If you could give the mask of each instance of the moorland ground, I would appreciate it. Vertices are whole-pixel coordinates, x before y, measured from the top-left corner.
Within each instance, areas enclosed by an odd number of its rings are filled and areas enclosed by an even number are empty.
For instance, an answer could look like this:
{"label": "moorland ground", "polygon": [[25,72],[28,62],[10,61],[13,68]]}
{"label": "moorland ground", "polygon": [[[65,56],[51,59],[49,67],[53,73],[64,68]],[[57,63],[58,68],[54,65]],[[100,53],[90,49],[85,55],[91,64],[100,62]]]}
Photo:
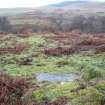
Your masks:
{"label": "moorland ground", "polygon": [[[68,2],[55,5],[51,5],[38,8],[34,8],[28,9],[30,8],[0,9],[0,15],[0,105],[105,105],[105,12],[105,8],[104,3],[90,2],[83,1],[79,2]],[[37,81],[37,74],[41,73],[56,74],[68,74],[72,73],[77,74],[81,77],[72,81],[64,82],[66,81],[57,81],[53,82],[49,81]]]}
{"label": "moorland ground", "polygon": [[[69,102],[73,104],[74,105],[100,105],[100,103],[104,101],[104,91],[105,83],[104,79],[105,73],[104,66],[105,60],[105,49],[104,45],[105,45],[104,39],[105,37],[104,33],[103,33],[99,35],[90,35],[83,33],[79,31],[71,31],[73,32],[65,33],[55,33],[57,34],[49,33],[44,33],[40,34],[36,33],[32,33],[27,36],[24,36],[24,34],[15,34],[1,35],[0,40],[0,68],[7,73],[12,76],[20,76],[25,78],[33,84],[35,84],[39,85],[39,88],[34,91],[32,91],[32,100],[35,101],[42,101],[44,97],[47,97],[47,99],[52,101],[61,96],[65,96],[69,98]],[[73,82],[69,82],[65,83],[62,86],[61,82],[56,82],[54,83],[46,81],[44,82],[39,82],[35,79],[35,75],[38,73],[73,73],[71,72],[78,73],[82,76],[79,80],[74,80]],[[84,87],[80,86],[84,85]]]}

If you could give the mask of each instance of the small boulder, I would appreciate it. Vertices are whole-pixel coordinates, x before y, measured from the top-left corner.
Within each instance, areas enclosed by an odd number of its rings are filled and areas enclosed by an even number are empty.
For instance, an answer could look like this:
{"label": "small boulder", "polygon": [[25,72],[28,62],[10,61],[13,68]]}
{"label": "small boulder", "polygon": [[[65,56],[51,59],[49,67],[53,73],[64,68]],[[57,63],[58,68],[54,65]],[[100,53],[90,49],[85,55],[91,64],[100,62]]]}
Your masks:
{"label": "small boulder", "polygon": [[26,58],[22,58],[16,62],[18,63],[16,64],[23,65],[32,65],[32,63],[33,59],[28,57],[24,57]]}

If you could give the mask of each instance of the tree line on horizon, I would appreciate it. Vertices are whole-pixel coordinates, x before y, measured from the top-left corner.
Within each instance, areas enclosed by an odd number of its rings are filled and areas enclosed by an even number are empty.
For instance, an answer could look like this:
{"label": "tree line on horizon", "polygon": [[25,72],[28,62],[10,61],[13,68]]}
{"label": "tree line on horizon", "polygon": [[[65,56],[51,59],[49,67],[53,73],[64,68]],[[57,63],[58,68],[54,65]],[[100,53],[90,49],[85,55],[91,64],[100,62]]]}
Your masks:
{"label": "tree line on horizon", "polygon": [[50,23],[45,23],[41,24],[40,20],[39,23],[40,24],[25,24],[15,25],[11,25],[11,24],[8,18],[6,17],[0,17],[0,32],[5,32],[20,33],[27,31],[38,32],[59,32],[57,31],[62,32],[69,32],[73,30],[77,29],[83,32],[88,33],[98,33],[105,32],[105,16],[82,16],[84,15],[75,16],[69,19],[65,19],[64,16],[60,15],[53,17],[51,17],[47,18],[49,22]]}

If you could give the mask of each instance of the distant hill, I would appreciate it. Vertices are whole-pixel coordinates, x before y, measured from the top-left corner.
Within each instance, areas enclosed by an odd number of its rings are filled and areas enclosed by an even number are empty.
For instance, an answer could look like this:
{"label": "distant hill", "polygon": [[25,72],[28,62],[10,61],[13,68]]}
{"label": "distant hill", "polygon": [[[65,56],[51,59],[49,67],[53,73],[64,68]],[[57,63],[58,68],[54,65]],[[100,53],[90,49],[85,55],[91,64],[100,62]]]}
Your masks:
{"label": "distant hill", "polygon": [[51,4],[43,7],[48,8],[66,8],[70,9],[71,8],[76,8],[74,9],[79,8],[88,8],[86,7],[91,8],[101,8],[99,9],[104,8],[105,8],[105,2],[100,2],[89,0],[80,0],[76,1],[67,1],[55,4]]}
{"label": "distant hill", "polygon": [[31,14],[35,15],[33,14],[38,14],[39,16],[39,13],[43,15],[43,13],[46,14],[55,13],[53,14],[59,13],[59,11],[64,13],[65,11],[67,12],[71,11],[70,12],[74,11],[72,12],[76,13],[74,12],[78,13],[76,12],[80,13],[79,12],[85,13],[89,12],[90,13],[96,13],[96,12],[100,13],[104,13],[105,11],[105,1],[104,3],[100,2],[98,2],[90,0],[80,0],[76,1],[67,1],[59,3],[53,4],[48,5],[36,8],[9,8],[11,9],[7,8],[1,8],[0,11],[0,16],[10,16],[17,15],[21,14],[20,15],[26,14],[30,15]]}
{"label": "distant hill", "polygon": [[[0,16],[7,16],[11,24],[14,25],[14,30],[19,30],[19,32],[24,29],[24,30],[31,29],[35,31],[52,30],[50,31],[64,30],[71,31],[69,30],[73,27],[72,22],[75,17],[77,17],[78,22],[82,23],[81,21],[85,18],[85,20],[89,20],[85,17],[92,17],[92,20],[95,15],[94,21],[96,22],[93,22],[95,24],[97,24],[93,26],[97,26],[97,25],[100,26],[96,28],[100,28],[99,30],[99,32],[101,28],[99,27],[103,26],[98,23],[100,18],[98,17],[103,16],[105,16],[105,2],[98,2],[90,0],[80,0],[76,1],[67,1],[55,4],[52,4],[36,8],[10,8],[12,9],[4,8],[0,9]],[[93,30],[97,30],[99,29],[95,29]],[[92,28],[91,28],[92,30],[94,29]],[[104,29],[103,27],[102,29]],[[85,22],[86,24],[86,21]],[[75,27],[74,28],[75,30]]]}
{"label": "distant hill", "polygon": [[47,7],[65,7],[71,5],[80,4],[84,4],[92,2],[90,1],[84,0],[86,1],[81,0],[79,1],[67,1],[56,4],[47,5]]}
{"label": "distant hill", "polygon": [[70,12],[68,11],[75,13],[76,12],[77,13],[81,13],[79,14],[84,13],[95,13],[99,12],[97,13],[104,12],[105,12],[105,2],[99,2],[91,0],[79,0],[77,1],[67,1],[59,3],[47,5],[42,7],[38,8],[39,9],[43,11],[43,10],[48,12],[51,13],[49,11],[53,12],[58,13],[59,10],[65,12],[63,11]]}
{"label": "distant hill", "polygon": [[28,12],[32,11],[33,8],[0,8],[0,16],[10,16],[26,13],[24,12]]}

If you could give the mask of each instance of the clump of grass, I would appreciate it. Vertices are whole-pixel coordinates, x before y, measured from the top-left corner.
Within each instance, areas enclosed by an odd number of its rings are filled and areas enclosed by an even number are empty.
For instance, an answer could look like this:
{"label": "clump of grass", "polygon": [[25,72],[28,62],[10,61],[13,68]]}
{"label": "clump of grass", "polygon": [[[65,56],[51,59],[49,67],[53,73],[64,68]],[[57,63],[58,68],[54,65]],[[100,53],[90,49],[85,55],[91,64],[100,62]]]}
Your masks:
{"label": "clump of grass", "polygon": [[91,66],[87,66],[83,72],[82,78],[86,81],[90,81],[91,79],[98,78],[96,79],[101,78],[103,77],[103,73],[102,70],[100,70]]}
{"label": "clump of grass", "polygon": [[59,67],[66,66],[64,65],[69,65],[70,64],[69,61],[65,60],[61,60],[61,61],[56,62],[56,65]]}

